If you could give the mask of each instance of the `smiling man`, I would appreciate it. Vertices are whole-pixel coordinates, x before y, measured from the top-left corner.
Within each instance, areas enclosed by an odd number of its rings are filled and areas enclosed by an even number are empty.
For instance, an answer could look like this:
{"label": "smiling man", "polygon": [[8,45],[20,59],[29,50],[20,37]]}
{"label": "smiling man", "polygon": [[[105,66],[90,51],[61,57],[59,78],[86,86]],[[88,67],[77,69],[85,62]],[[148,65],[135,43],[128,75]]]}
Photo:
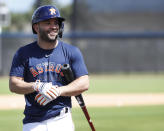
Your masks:
{"label": "smiling man", "polygon": [[[59,40],[58,41],[58,37],[62,38],[63,31],[64,27],[64,23],[65,19],[61,17],[58,9],[55,6],[48,5],[42,6],[36,9],[32,17],[32,30],[35,35],[36,33],[38,37],[37,41],[24,46],[19,49],[14,56],[13,61],[11,66],[10,75],[9,85],[11,92],[24,95],[26,104],[24,112],[25,117],[23,120],[23,131],[74,131],[74,125],[72,120],[71,111],[72,104],[71,103],[71,96],[75,96],[80,94],[85,91],[89,89],[89,83],[88,72],[81,53],[79,49],[76,47]],[[65,84],[60,73],[60,69],[62,64],[69,64],[74,74],[76,79],[68,85]]]}

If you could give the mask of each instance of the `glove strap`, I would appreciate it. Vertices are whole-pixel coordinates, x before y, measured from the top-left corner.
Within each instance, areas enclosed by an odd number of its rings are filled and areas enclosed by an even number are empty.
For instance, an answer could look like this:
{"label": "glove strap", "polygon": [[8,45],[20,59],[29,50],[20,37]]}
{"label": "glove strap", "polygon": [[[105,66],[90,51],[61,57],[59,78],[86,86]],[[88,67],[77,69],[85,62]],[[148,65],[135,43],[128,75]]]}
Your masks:
{"label": "glove strap", "polygon": [[35,83],[35,85],[33,87],[35,91],[39,91],[39,86],[40,80],[36,80]]}

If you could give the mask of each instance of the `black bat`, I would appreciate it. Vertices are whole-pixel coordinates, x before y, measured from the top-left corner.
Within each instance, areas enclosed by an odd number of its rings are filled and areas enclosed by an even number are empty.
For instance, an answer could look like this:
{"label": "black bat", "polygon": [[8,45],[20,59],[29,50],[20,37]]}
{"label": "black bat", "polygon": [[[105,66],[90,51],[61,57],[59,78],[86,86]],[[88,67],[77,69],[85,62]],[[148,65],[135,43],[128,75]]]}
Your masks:
{"label": "black bat", "polygon": [[[78,103],[80,106],[89,124],[92,130],[93,131],[95,131],[95,129],[90,117],[88,112],[84,101],[83,98],[82,94],[76,96],[75,97],[78,102]],[[69,64],[63,64],[61,68],[61,72],[66,82],[66,84],[68,84],[72,82],[74,79],[75,81],[74,75],[71,69]]]}

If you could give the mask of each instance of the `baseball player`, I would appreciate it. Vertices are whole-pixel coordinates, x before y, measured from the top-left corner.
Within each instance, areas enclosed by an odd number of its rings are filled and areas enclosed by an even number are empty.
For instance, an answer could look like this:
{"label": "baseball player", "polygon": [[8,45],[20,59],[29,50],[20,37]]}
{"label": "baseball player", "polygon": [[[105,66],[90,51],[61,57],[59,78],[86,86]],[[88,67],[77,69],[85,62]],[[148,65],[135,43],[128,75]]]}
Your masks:
{"label": "baseball player", "polygon": [[[72,120],[71,111],[71,96],[75,96],[80,94],[85,91],[89,89],[89,83],[88,72],[81,53],[79,49],[76,47],[59,40],[58,37],[62,38],[62,35],[64,27],[64,18],[60,17],[59,10],[54,6],[50,5],[46,5],[38,8],[34,11],[32,18],[32,30],[34,34],[37,34],[37,41],[24,46],[18,49],[14,56],[10,72],[10,78],[9,83],[10,91],[19,94],[24,94],[26,104],[24,112],[25,117],[23,120],[23,131],[74,131],[74,125]],[[65,84],[60,73],[60,69],[62,64],[69,64],[71,67],[76,79],[68,85]]]}

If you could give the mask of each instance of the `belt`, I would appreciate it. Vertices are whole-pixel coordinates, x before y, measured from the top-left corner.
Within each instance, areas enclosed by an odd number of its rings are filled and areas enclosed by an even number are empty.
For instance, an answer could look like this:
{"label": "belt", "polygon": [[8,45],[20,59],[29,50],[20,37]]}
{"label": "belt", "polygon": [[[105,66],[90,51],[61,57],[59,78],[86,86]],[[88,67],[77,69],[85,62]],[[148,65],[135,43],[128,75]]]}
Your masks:
{"label": "belt", "polygon": [[65,114],[69,112],[70,109],[68,107],[64,107],[60,112],[60,116]]}
{"label": "belt", "polygon": [[67,106],[65,109],[65,113],[68,113],[69,108]]}

